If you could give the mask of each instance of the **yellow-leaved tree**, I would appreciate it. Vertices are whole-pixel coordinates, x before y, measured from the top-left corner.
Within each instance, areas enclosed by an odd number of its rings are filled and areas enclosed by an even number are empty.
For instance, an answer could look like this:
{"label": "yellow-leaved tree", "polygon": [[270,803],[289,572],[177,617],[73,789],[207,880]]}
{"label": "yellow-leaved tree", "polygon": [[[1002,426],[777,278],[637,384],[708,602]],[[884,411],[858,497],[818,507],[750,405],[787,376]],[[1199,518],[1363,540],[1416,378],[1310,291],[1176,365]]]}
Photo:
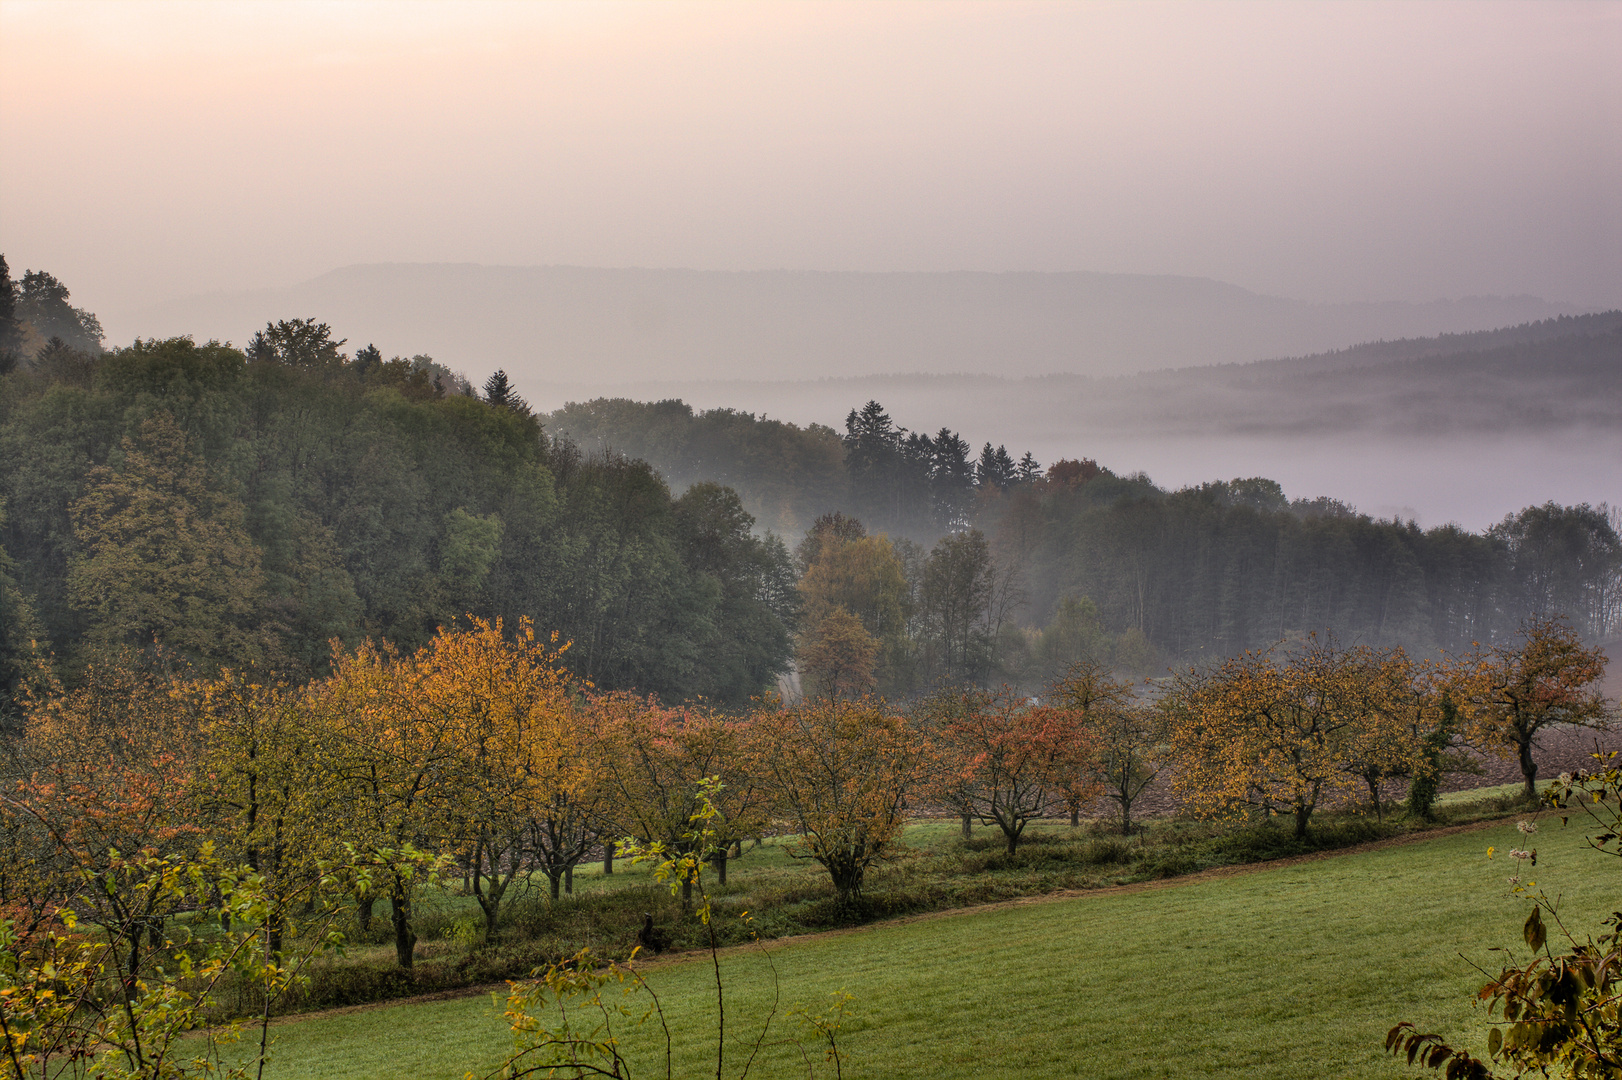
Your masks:
{"label": "yellow-leaved tree", "polygon": [[859,900],[866,872],[897,843],[904,825],[907,800],[921,778],[925,754],[903,719],[876,696],[851,701],[825,698],[790,707],[766,706],[755,711],[752,724],[753,752],[760,778],[772,797],[773,811],[784,831],[798,836],[788,849],[791,855],[816,861],[827,870],[841,903]]}
{"label": "yellow-leaved tree", "polygon": [[387,646],[380,647],[368,641],[353,651],[335,648],[331,676],[308,687],[306,747],[318,771],[314,782],[324,797],[320,811],[334,835],[346,838],[362,856],[382,867],[377,876],[390,903],[397,961],[401,968],[413,967],[417,937],[412,927],[412,896],[424,873],[417,846],[418,838],[443,836],[448,804],[459,794],[462,778],[462,720],[453,701],[437,700],[421,691],[419,667]]}
{"label": "yellow-leaved tree", "polygon": [[554,899],[561,879],[593,846],[596,811],[603,792],[600,759],[573,704],[574,682],[562,662],[557,636],[538,637],[529,619],[520,619],[509,637],[501,620],[472,619],[470,628],[443,629],[409,663],[428,712],[451,717],[457,763],[442,818],[444,835],[484,916],[486,940],[498,937],[500,905],[511,885],[529,872],[531,859],[549,878]]}
{"label": "yellow-leaved tree", "polygon": [[1361,779],[1358,763],[1391,753],[1418,761],[1418,744],[1407,735],[1398,710],[1385,698],[1391,685],[1382,655],[1364,647],[1342,648],[1334,642],[1314,638],[1287,657],[1277,649],[1235,657],[1211,669],[1181,672],[1161,701],[1169,727],[1169,744],[1175,765],[1174,788],[1198,812],[1223,813],[1247,805],[1293,816],[1295,837],[1304,839],[1312,813],[1327,797],[1355,793]]}

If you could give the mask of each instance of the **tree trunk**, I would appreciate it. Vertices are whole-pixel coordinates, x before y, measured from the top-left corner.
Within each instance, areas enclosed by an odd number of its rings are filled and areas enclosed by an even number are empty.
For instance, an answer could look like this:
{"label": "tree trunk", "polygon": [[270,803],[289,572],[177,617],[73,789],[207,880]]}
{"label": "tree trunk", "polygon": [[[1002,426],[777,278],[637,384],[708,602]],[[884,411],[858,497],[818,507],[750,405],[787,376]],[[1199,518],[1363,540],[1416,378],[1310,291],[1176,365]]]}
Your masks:
{"label": "tree trunk", "polygon": [[551,900],[556,901],[560,898],[562,876],[560,872],[548,869],[548,874],[550,889],[550,896]]}
{"label": "tree trunk", "polygon": [[572,896],[573,872],[573,864],[571,863],[565,868],[564,875],[564,892]]}
{"label": "tree trunk", "polygon": [[476,897],[485,919],[485,928],[484,939],[487,944],[495,943],[499,936],[498,932],[499,898],[481,891]]}
{"label": "tree trunk", "polygon": [[372,921],[376,895],[369,894],[359,899],[357,914],[360,931],[363,935],[369,932]]}
{"label": "tree trunk", "polygon": [[690,876],[682,880],[681,893],[681,902],[682,910],[684,914],[692,910],[693,880]]}
{"label": "tree trunk", "polygon": [[394,930],[398,966],[409,971],[414,965],[414,950],[417,938],[410,924],[410,904],[409,889],[402,880],[396,879],[390,896],[392,921]]}
{"label": "tree trunk", "polygon": [[1075,828],[1079,827],[1079,804],[1071,801],[1070,806],[1070,827]]}
{"label": "tree trunk", "polygon": [[1526,800],[1529,805],[1535,805],[1538,800],[1535,783],[1538,767],[1532,756],[1532,747],[1531,738],[1518,745],[1519,762],[1524,778],[1524,792]]}
{"label": "tree trunk", "polygon": [[1308,823],[1313,809],[1311,804],[1299,804],[1295,810],[1295,821],[1294,835],[1297,840],[1306,839]]}
{"label": "tree trunk", "polygon": [[723,847],[716,852],[711,861],[716,871],[718,884],[724,887],[727,883],[727,869],[729,858],[727,849]]}
{"label": "tree trunk", "polygon": [[970,838],[971,834],[971,817],[964,813],[961,817],[961,832],[962,838],[966,840]]}
{"label": "tree trunk", "polygon": [[610,843],[605,843],[602,867],[602,871],[605,876],[611,876],[614,872],[614,846]]}

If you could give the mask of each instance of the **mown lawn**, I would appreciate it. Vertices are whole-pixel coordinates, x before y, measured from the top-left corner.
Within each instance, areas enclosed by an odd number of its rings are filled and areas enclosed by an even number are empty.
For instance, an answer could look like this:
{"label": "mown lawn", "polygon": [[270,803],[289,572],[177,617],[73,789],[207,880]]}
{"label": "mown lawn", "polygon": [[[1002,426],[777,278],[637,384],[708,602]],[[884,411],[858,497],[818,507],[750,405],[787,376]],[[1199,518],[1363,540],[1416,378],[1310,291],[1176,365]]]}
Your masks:
{"label": "mown lawn", "polygon": [[[1468,998],[1480,978],[1469,965],[1494,966],[1493,946],[1517,945],[1527,903],[1508,894],[1512,859],[1486,860],[1484,849],[1522,846],[1525,839],[1510,825],[1221,878],[1170,882],[1164,887],[950,914],[775,945],[784,1004],[820,1005],[837,989],[855,995],[856,1018],[845,1033],[846,1077],[1389,1077],[1411,1073],[1381,1052],[1385,1030],[1402,1018],[1455,1038],[1483,1030]],[[482,1076],[500,1062],[508,1040],[491,999],[482,996],[308,1019],[279,1026],[270,1077],[350,1078]],[[1539,884],[1559,894],[1572,925],[1589,927],[1616,902],[1615,873],[1605,857],[1584,850],[1581,832],[1545,820],[1536,838]],[[696,958],[656,968],[648,973],[678,1031],[676,1076],[713,1075],[713,987],[707,962]],[[763,1017],[771,988],[760,959],[735,952],[727,956],[729,1033],[740,1033],[743,1017]],[[796,1056],[781,1047],[766,1054],[752,1076],[805,1076]],[[633,1075],[663,1076],[662,1061],[648,1060]],[[728,1047],[735,1076],[744,1038]]]}

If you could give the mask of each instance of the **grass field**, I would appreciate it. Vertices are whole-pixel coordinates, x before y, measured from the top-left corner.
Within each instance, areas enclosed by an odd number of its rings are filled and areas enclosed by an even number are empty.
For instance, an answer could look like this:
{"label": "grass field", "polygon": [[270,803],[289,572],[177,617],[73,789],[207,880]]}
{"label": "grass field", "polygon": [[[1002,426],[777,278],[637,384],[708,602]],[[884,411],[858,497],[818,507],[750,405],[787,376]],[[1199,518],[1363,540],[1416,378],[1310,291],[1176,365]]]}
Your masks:
{"label": "grass field", "polygon": [[[775,945],[785,1004],[821,1005],[836,989],[854,994],[856,1017],[845,1034],[846,1077],[1389,1077],[1415,1073],[1382,1054],[1383,1033],[1398,1019],[1482,1043],[1468,995],[1482,980],[1470,965],[1495,966],[1494,946],[1517,945],[1527,903],[1508,894],[1511,859],[1486,860],[1485,848],[1521,846],[1525,839],[1509,824],[1370,851],[1151,888],[941,915]],[[279,1026],[269,1077],[352,1078],[482,1076],[501,1060],[508,1038],[488,995],[311,1018]],[[1605,858],[1584,850],[1581,832],[1546,820],[1538,836],[1540,885],[1563,896],[1563,908],[1576,926],[1590,927],[1616,900],[1614,871]],[[657,967],[648,974],[679,1030],[694,1033],[677,1045],[676,1076],[713,1075],[713,989],[707,963],[696,958]],[[726,960],[730,1030],[765,1012],[770,988],[759,959],[735,951]],[[785,1050],[771,1053],[752,1076],[805,1075]],[[635,1075],[663,1075],[644,1064]]]}

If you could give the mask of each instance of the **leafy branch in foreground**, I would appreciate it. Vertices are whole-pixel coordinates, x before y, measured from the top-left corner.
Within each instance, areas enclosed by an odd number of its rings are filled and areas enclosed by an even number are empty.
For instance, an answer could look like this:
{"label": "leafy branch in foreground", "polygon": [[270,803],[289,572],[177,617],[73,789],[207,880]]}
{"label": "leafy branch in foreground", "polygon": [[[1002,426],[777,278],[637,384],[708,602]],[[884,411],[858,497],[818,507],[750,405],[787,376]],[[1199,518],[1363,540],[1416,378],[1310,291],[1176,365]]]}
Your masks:
{"label": "leafy branch in foreground", "polygon": [[[624,1051],[620,1035],[658,1020],[663,1041],[665,1078],[673,1078],[673,1035],[658,995],[634,965],[640,946],[626,963],[602,962],[587,949],[538,971],[531,980],[510,983],[503,1013],[513,1035],[513,1050],[505,1062],[485,1078],[511,1080],[534,1075],[629,1078],[633,1063]],[[636,863],[650,863],[655,879],[679,896],[686,889],[697,894],[696,914],[706,928],[716,996],[715,1077],[722,1080],[726,1066],[725,990],[712,900],[704,884],[705,853],[715,850],[723,838],[723,816],[717,805],[724,787],[717,777],[705,777],[699,782],[687,833],[675,845],[624,839],[617,848]],[[824,1046],[823,1058],[841,1079],[843,1058],[837,1037],[850,1013],[851,995],[839,990],[826,1012],[812,1013],[798,1007],[789,1011]],[[771,971],[774,998],[737,1079],[746,1080],[763,1049],[785,1045],[797,1048],[810,1078],[816,1076],[815,1060],[799,1038],[768,1039],[781,1002],[781,989],[770,953],[756,935],[750,936]],[[644,993],[649,1004],[638,1011],[629,1000]]]}
{"label": "leafy branch in foreground", "polygon": [[[1617,1080],[1622,1071],[1622,910],[1602,920],[1603,933],[1578,937],[1561,921],[1556,903],[1532,881],[1522,882],[1518,873],[1509,879],[1517,892],[1534,902],[1523,928],[1523,939],[1533,955],[1527,963],[1506,967],[1477,991],[1477,999],[1487,1004],[1489,1058],[1512,1070],[1507,1076],[1552,1076],[1580,1080]],[[1560,812],[1563,825],[1578,813],[1600,831],[1587,839],[1595,851],[1622,857],[1615,843],[1622,834],[1622,769],[1617,752],[1595,752],[1601,767],[1591,772],[1562,775],[1543,795],[1545,803]],[[1447,1080],[1490,1080],[1497,1075],[1488,1062],[1404,1022],[1389,1031],[1385,1045],[1392,1054],[1405,1054],[1409,1063],[1442,1070]],[[1535,867],[1537,855],[1535,849],[1510,851],[1517,860]],[[1557,954],[1551,946],[1551,937],[1564,941],[1564,951]],[[1522,833],[1535,834],[1536,823],[1522,822]]]}
{"label": "leafy branch in foreground", "polygon": [[[110,1080],[171,1080],[205,1076],[262,1077],[269,1046],[269,1015],[276,1002],[302,982],[308,961],[343,945],[334,925],[347,897],[370,890],[374,864],[368,858],[321,866],[320,878],[294,894],[269,891],[263,873],[221,862],[206,843],[197,856],[160,856],[148,849],[127,857],[110,850],[100,868],[83,876],[84,890],[144,899],[126,904],[135,914],[122,919],[83,919],[71,900],[40,925],[20,927],[12,918],[0,919],[0,1036],[4,1041],[3,1071],[19,1080],[94,1077]],[[201,1039],[186,1038],[218,1008],[220,992],[231,979],[252,987],[260,1002],[257,1052],[229,1065],[221,1051],[242,1036],[242,1020],[206,1029]],[[127,952],[143,937],[149,939],[147,963],[136,969]],[[155,908],[173,910],[172,935],[144,913]],[[391,868],[407,860],[426,865],[435,861],[416,852],[390,852]],[[284,952],[270,944],[287,930],[301,942],[298,951]],[[300,927],[292,926],[288,907],[295,902],[313,911]]]}

